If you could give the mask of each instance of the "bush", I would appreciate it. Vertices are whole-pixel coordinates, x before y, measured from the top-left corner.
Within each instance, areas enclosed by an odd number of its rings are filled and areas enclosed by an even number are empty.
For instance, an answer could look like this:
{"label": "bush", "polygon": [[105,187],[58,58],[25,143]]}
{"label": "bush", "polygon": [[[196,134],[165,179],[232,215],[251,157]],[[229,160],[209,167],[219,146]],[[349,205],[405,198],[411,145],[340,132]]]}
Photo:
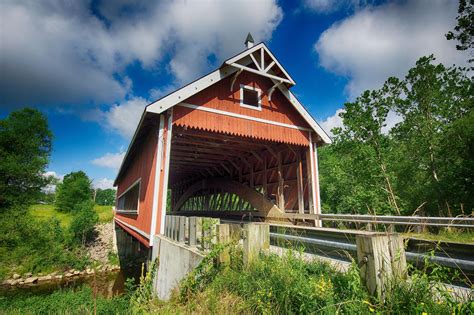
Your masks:
{"label": "bush", "polygon": [[79,268],[87,263],[87,257],[77,252],[81,249],[74,249],[68,248],[65,243],[65,233],[56,219],[51,219],[47,221],[41,221],[35,218],[22,208],[18,207],[14,207],[7,210],[0,218],[0,257],[2,257],[0,265],[0,279],[8,276],[15,272],[21,274],[28,272],[36,273],[41,272],[48,272],[58,270],[72,268]]}
{"label": "bush", "polygon": [[72,221],[69,229],[73,244],[84,244],[94,239],[95,234],[95,226],[99,220],[98,214],[93,209],[94,205],[92,201],[86,201],[76,206],[73,210],[75,215]]}
{"label": "bush", "polygon": [[58,211],[68,212],[74,210],[80,204],[86,201],[92,200],[92,191],[91,182],[87,175],[82,171],[72,172],[65,176],[62,183],[58,185],[56,195],[56,207]]}

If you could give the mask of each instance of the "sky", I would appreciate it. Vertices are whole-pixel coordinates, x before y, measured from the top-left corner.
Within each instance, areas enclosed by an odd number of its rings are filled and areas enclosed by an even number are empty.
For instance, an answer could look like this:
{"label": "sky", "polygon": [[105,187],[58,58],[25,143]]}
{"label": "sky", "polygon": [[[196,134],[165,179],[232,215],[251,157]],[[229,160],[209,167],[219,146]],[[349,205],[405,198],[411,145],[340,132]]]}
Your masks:
{"label": "sky", "polygon": [[[244,49],[244,41],[249,31],[257,43],[263,40],[296,82],[292,90],[326,131],[343,124],[338,115],[347,101],[353,101],[363,90],[379,88],[389,76],[403,77],[419,57],[432,54],[445,65],[466,65],[467,55],[455,49],[455,42],[445,40],[445,34],[454,28],[458,2],[454,0],[426,0],[382,1],[358,0],[308,0],[278,1],[274,0],[216,1],[209,0],[179,1],[118,0],[114,1],[2,0],[0,4],[0,120],[11,112],[27,106],[36,108],[45,114],[54,135],[53,150],[47,174],[60,178],[71,171],[85,170],[97,188],[110,188],[144,107],[149,103],[215,69],[225,60]],[[398,117],[390,114],[387,123],[389,127],[397,122]]]}

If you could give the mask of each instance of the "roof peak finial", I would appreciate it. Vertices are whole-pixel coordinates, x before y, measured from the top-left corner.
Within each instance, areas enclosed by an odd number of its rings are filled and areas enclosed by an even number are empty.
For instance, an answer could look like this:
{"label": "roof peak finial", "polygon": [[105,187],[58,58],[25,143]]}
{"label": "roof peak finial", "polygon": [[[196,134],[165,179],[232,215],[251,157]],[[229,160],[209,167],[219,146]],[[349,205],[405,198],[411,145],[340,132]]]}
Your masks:
{"label": "roof peak finial", "polygon": [[254,46],[254,40],[250,32],[249,32],[244,43],[247,48],[248,49]]}

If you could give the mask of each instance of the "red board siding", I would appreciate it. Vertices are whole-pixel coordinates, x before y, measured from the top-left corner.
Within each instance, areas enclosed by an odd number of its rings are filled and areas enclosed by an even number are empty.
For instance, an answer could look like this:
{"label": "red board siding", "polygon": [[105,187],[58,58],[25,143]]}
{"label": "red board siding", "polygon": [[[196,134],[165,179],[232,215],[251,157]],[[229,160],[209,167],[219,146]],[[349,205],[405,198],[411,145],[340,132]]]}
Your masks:
{"label": "red board siding", "polygon": [[117,192],[117,196],[121,195],[128,187],[141,178],[139,200],[139,210],[138,215],[128,215],[116,213],[116,217],[129,224],[148,234],[150,233],[152,213],[153,194],[156,160],[157,136],[157,129],[152,129],[147,136],[146,140],[142,144],[136,151],[128,168],[118,182]]}
{"label": "red board siding", "polygon": [[[271,80],[252,73],[242,72],[236,80],[232,93],[230,88],[233,75],[217,83],[184,101],[186,103],[248,116],[306,128],[310,128],[304,119],[278,89],[273,93],[271,103],[268,99],[268,92],[273,84]],[[174,123],[179,126],[185,126],[199,129],[243,136],[292,144],[305,145],[309,144],[308,131],[289,128],[233,117],[176,106],[174,110]],[[262,111],[251,109],[240,106],[240,84],[259,88],[262,92]]]}

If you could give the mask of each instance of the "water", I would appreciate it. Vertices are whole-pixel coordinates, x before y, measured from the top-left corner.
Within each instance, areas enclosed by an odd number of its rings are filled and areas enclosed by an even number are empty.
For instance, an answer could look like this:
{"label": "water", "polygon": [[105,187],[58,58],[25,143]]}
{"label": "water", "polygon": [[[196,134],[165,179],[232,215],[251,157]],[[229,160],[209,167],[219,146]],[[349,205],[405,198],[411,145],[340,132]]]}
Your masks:
{"label": "water", "polygon": [[0,295],[6,296],[11,295],[31,294],[38,295],[50,294],[57,290],[77,288],[86,285],[90,287],[99,295],[108,298],[123,294],[126,289],[126,282],[130,277],[134,284],[138,284],[141,272],[141,267],[137,268],[136,266],[125,270],[121,269],[117,271],[110,271],[99,273],[92,275],[86,275],[76,276],[68,279],[54,280],[29,286],[0,288]]}

